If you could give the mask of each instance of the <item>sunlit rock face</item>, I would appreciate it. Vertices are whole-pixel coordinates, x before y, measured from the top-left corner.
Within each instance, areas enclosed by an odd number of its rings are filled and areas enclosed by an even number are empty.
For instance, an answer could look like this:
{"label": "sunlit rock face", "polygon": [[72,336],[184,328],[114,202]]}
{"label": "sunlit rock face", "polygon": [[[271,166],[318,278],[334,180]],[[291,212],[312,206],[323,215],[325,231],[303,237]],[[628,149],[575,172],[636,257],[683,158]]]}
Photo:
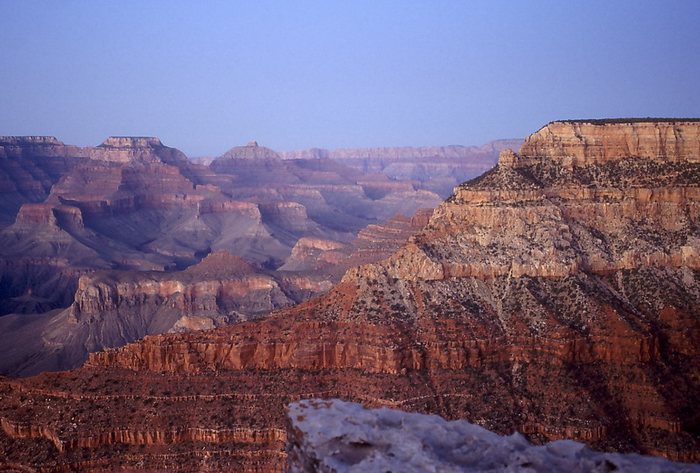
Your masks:
{"label": "sunlit rock face", "polygon": [[447,421],[439,416],[410,413],[393,409],[366,409],[360,404],[341,401],[312,399],[292,403],[288,408],[287,473],[339,473],[388,472],[422,473],[427,471],[489,473],[503,472],[552,473],[566,472],[587,473],[616,471],[622,473],[652,472],[683,473],[700,472],[700,466],[672,462],[656,458],[632,454],[601,453],[588,449],[581,443],[565,440],[551,442],[541,446],[534,446],[518,433],[502,436],[465,421]]}
{"label": "sunlit rock face", "polygon": [[648,160],[660,160],[664,162],[692,162],[697,163],[700,159],[700,128],[697,120],[637,119],[639,120],[589,120],[552,122],[528,137],[519,153],[526,158],[544,157],[557,161],[569,161],[578,165],[603,163],[630,157]]}

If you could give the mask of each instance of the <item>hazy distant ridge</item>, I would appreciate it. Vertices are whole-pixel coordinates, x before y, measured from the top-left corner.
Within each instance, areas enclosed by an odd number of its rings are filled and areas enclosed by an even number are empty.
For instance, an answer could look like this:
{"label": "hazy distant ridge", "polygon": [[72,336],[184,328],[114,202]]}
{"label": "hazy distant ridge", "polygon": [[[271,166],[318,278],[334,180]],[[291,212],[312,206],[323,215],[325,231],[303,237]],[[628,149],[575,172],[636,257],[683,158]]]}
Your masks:
{"label": "hazy distant ridge", "polygon": [[506,148],[518,149],[522,143],[522,139],[502,139],[492,141],[481,146],[471,146],[459,145],[412,147],[403,146],[395,147],[344,148],[332,150],[320,148],[312,148],[303,150],[285,151],[279,153],[283,159],[311,159],[315,158],[348,159],[356,158],[358,159],[375,158],[398,159],[445,158],[455,159],[472,157],[477,154],[497,152]]}

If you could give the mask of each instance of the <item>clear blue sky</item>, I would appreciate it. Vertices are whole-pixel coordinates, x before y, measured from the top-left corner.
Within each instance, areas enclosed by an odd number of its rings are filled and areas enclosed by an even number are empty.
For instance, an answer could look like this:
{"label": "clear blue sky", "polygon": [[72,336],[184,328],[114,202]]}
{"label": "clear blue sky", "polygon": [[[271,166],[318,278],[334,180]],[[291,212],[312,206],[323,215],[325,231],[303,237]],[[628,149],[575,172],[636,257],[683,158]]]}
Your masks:
{"label": "clear blue sky", "polygon": [[230,147],[254,139],[275,149],[393,145],[479,144],[495,138],[525,136],[551,120],[561,118],[641,116],[700,116],[700,0],[516,1],[290,1],[67,1],[0,0],[0,134],[49,134],[78,145],[96,145],[109,135],[155,135],[192,156],[221,154]]}

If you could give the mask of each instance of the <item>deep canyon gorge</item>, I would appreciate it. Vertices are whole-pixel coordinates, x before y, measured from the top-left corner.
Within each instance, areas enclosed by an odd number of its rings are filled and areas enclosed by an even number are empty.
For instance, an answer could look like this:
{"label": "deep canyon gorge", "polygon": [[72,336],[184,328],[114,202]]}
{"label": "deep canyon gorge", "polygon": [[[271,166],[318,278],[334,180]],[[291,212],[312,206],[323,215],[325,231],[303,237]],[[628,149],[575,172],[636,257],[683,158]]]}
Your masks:
{"label": "deep canyon gorge", "polygon": [[[555,121],[546,125],[523,141],[471,149],[472,157],[450,157],[453,149],[414,151],[411,160],[401,161],[401,153],[376,157],[377,151],[353,152],[313,150],[280,154],[254,143],[233,149],[205,166],[150,138],[111,138],[96,148],[69,147],[51,138],[3,139],[2,222],[3,302],[0,329],[13,349],[3,362],[10,373],[36,376],[0,379],[0,465],[11,471],[280,471],[286,463],[286,405],[303,398],[333,398],[466,420],[500,434],[522,433],[536,445],[566,437],[605,451],[645,453],[688,463],[700,459],[700,120],[684,119]],[[446,168],[464,160],[470,164],[446,177]],[[430,159],[445,166],[428,167]]]}

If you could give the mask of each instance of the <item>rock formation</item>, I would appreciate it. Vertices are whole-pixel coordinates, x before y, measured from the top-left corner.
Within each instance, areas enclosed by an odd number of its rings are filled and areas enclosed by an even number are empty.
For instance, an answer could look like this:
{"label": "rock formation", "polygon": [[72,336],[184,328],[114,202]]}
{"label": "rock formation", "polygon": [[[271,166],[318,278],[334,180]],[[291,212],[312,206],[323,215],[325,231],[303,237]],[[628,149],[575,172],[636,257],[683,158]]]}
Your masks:
{"label": "rock formation", "polygon": [[33,317],[26,327],[20,326],[25,315],[11,315],[0,318],[0,341],[5,350],[0,365],[0,372],[13,375],[32,375],[42,371],[73,368],[85,361],[88,353],[110,347],[116,347],[152,334],[207,329],[264,316],[275,309],[292,305],[329,288],[330,284],[323,276],[286,274],[266,271],[224,251],[219,251],[209,255],[198,264],[177,272],[135,271],[104,271],[80,277],[73,304],[65,310]]}
{"label": "rock formation", "polygon": [[261,146],[256,141],[252,141],[243,146],[233,147],[221,156],[216,159],[216,163],[211,166],[215,169],[226,164],[227,161],[236,160],[277,161],[281,159],[280,155],[269,148]]}
{"label": "rock formation", "polygon": [[546,156],[550,159],[568,161],[578,165],[595,163],[600,164],[629,157],[681,163],[698,161],[700,154],[700,132],[696,120],[668,120],[640,119],[626,121],[622,127],[618,121],[601,120],[565,121],[550,123],[529,137],[521,150],[522,155],[530,158]]}
{"label": "rock formation", "polygon": [[[227,163],[220,172],[190,162],[180,150],[166,146],[156,137],[110,137],[97,147],[82,148],[66,145],[52,137],[4,137],[0,141],[0,259],[0,316],[11,315],[0,321],[3,341],[11,352],[0,364],[0,374],[30,374],[42,369],[68,369],[81,362],[89,351],[123,344],[146,335],[178,328],[213,326],[263,314],[327,290],[340,276],[341,269],[314,274],[285,271],[275,276],[268,271],[283,266],[300,238],[329,239],[343,245],[351,242],[361,229],[398,213],[440,203],[436,194],[415,190],[410,182],[393,182],[384,176],[359,172],[329,160],[283,161],[272,151],[254,143],[234,149],[216,161]],[[204,303],[196,296],[187,303],[189,283],[171,284],[165,281],[189,280],[182,270],[221,250],[251,262],[275,283],[262,290],[254,284]],[[94,305],[92,323],[83,318],[74,326],[75,307]],[[225,284],[235,275],[222,275],[218,285]],[[202,317],[200,305],[211,311]],[[89,295],[97,286],[100,297]],[[170,289],[151,289],[170,284]]]}
{"label": "rock formation", "polygon": [[[181,243],[193,239],[182,226],[183,214],[190,218],[195,217],[197,206],[202,200],[225,199],[219,191],[198,187],[187,175],[192,168],[185,156],[177,150],[163,146],[157,138],[111,138],[98,148],[67,147],[56,140],[44,140],[37,144],[26,145],[24,139],[16,140],[21,151],[16,158],[1,163],[8,169],[13,162],[25,166],[27,160],[45,163],[61,159],[66,163],[45,186],[45,192],[20,204],[13,223],[0,231],[0,260],[4,285],[0,299],[0,314],[26,311],[27,305],[16,303],[16,299],[28,296],[45,299],[47,309],[68,306],[77,286],[77,276],[99,269],[163,269],[183,261],[196,262],[195,253],[206,248],[184,244],[163,244],[155,251],[147,246],[172,236],[160,234],[165,230],[182,229],[176,235]],[[63,281],[58,287],[50,288],[42,284],[42,278]]]}
{"label": "rock formation", "polygon": [[291,403],[288,409],[289,428],[287,440],[288,464],[286,471],[290,473],[349,473],[394,471],[408,473],[421,473],[425,471],[491,473],[499,472],[546,473],[571,472],[587,473],[616,471],[621,473],[652,472],[685,473],[700,472],[700,465],[682,464],[647,456],[632,454],[603,453],[592,451],[580,443],[566,440],[554,441],[542,446],[534,446],[518,433],[507,436],[501,436],[466,421],[446,421],[440,417],[409,413],[393,409],[366,410],[359,404],[333,400],[317,400],[313,399]]}
{"label": "rock formation", "polygon": [[44,200],[50,191],[52,185],[56,183],[62,175],[87,158],[79,147],[67,146],[54,137],[40,136],[12,137],[0,137],[0,228],[12,224],[22,204],[27,203],[38,203]]}
{"label": "rock formation", "polygon": [[218,184],[221,189],[233,198],[260,203],[283,201],[295,202],[303,206],[308,217],[319,224],[346,233],[344,240],[349,241],[363,226],[387,219],[397,213],[412,214],[419,208],[437,206],[440,201],[439,196],[432,192],[420,189],[410,178],[393,179],[373,171],[357,169],[327,158],[315,159],[281,159],[279,154],[257,144],[233,148],[210,163],[210,169],[221,175],[232,176],[231,182]]}

